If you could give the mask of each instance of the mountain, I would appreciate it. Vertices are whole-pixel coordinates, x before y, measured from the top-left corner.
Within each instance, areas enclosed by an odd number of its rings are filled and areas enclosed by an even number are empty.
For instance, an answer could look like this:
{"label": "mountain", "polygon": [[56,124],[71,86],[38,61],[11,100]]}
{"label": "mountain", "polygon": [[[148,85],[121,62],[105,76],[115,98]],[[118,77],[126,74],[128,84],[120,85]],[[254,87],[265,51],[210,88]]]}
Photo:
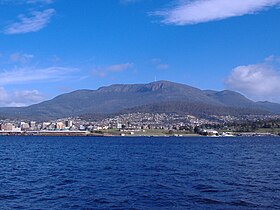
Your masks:
{"label": "mountain", "polygon": [[253,102],[240,94],[232,91],[204,91],[187,85],[175,83],[167,81],[159,81],[146,84],[129,84],[125,85],[119,84],[100,88],[96,90],[79,90],[69,93],[60,95],[51,100],[26,107],[14,108],[0,108],[0,116],[3,118],[14,118],[38,120],[46,120],[72,116],[77,116],[87,114],[112,114],[131,111],[146,108],[148,111],[157,112],[161,110],[187,113],[189,114],[201,112],[207,114],[226,114],[230,113],[241,114],[257,114],[280,113],[280,104]]}
{"label": "mountain", "polygon": [[208,96],[217,101],[218,101],[224,105],[233,107],[246,108],[256,108],[256,104],[255,103],[239,93],[232,91],[226,90],[218,92],[219,91],[204,91],[206,94]]}
{"label": "mountain", "polygon": [[269,101],[266,101],[262,102],[256,102],[257,106],[264,110],[266,110],[276,114],[280,114],[280,104],[268,102]]}
{"label": "mountain", "polygon": [[268,102],[269,101],[261,102],[255,102],[247,98],[239,93],[233,91],[227,90],[222,91],[218,92],[218,91],[207,90],[205,91],[204,91],[208,96],[218,101],[227,106],[233,107],[240,108],[254,109],[263,110],[276,114],[280,114],[280,104]]}

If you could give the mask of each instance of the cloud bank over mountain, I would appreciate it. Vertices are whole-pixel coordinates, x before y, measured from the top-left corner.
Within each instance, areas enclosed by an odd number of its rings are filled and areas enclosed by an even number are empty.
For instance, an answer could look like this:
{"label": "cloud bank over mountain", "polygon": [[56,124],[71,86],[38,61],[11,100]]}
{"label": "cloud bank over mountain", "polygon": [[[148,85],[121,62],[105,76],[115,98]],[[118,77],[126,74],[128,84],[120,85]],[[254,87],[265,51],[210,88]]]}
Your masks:
{"label": "cloud bank over mountain", "polygon": [[279,95],[280,91],[280,59],[274,56],[267,58],[263,63],[246,65],[237,67],[233,69],[230,75],[225,82],[228,88],[244,93],[244,94],[257,100],[270,100],[280,102],[280,97]]}

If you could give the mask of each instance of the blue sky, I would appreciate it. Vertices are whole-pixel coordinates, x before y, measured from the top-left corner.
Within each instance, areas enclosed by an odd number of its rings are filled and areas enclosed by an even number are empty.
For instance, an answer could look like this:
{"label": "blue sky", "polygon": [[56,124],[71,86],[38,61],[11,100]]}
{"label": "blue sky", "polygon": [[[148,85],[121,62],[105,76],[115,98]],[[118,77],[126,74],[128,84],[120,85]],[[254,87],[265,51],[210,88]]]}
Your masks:
{"label": "blue sky", "polygon": [[187,1],[177,0],[72,0],[0,0],[0,106],[23,106],[49,99],[59,94],[78,89],[95,89],[102,86],[118,83],[147,83],[156,80],[168,80],[186,84],[203,89],[213,89],[218,90],[229,89],[238,91],[255,100],[267,100],[280,102],[280,29],[279,25],[280,15],[280,0],[191,0]]}

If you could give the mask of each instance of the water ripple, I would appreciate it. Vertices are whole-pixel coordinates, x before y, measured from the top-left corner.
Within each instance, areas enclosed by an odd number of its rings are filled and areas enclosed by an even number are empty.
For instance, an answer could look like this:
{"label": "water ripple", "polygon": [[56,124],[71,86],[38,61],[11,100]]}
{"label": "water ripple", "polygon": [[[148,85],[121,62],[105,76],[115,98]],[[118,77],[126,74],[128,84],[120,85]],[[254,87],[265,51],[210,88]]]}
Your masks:
{"label": "water ripple", "polygon": [[280,178],[280,140],[276,138],[234,138],[229,141],[222,138],[128,138],[66,137],[0,137],[0,203],[1,209],[280,209]]}

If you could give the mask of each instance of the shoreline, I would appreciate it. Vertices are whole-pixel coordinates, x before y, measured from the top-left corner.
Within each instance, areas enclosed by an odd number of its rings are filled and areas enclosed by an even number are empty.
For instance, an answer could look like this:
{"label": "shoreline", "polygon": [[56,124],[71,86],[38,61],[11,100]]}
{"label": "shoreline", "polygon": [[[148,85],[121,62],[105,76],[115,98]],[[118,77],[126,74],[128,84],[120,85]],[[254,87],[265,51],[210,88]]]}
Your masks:
{"label": "shoreline", "polygon": [[9,131],[0,131],[0,136],[45,136],[56,137],[54,136],[61,137],[114,137],[182,137],[180,138],[187,137],[204,137],[221,138],[248,137],[280,137],[280,135],[269,133],[232,133],[234,134],[229,136],[217,135],[208,135],[208,136],[196,134],[162,134],[146,134],[146,135],[142,133],[140,134],[135,134],[121,133],[115,134],[103,132],[104,133],[94,133],[86,131],[27,131],[23,132],[23,131],[19,132]]}

